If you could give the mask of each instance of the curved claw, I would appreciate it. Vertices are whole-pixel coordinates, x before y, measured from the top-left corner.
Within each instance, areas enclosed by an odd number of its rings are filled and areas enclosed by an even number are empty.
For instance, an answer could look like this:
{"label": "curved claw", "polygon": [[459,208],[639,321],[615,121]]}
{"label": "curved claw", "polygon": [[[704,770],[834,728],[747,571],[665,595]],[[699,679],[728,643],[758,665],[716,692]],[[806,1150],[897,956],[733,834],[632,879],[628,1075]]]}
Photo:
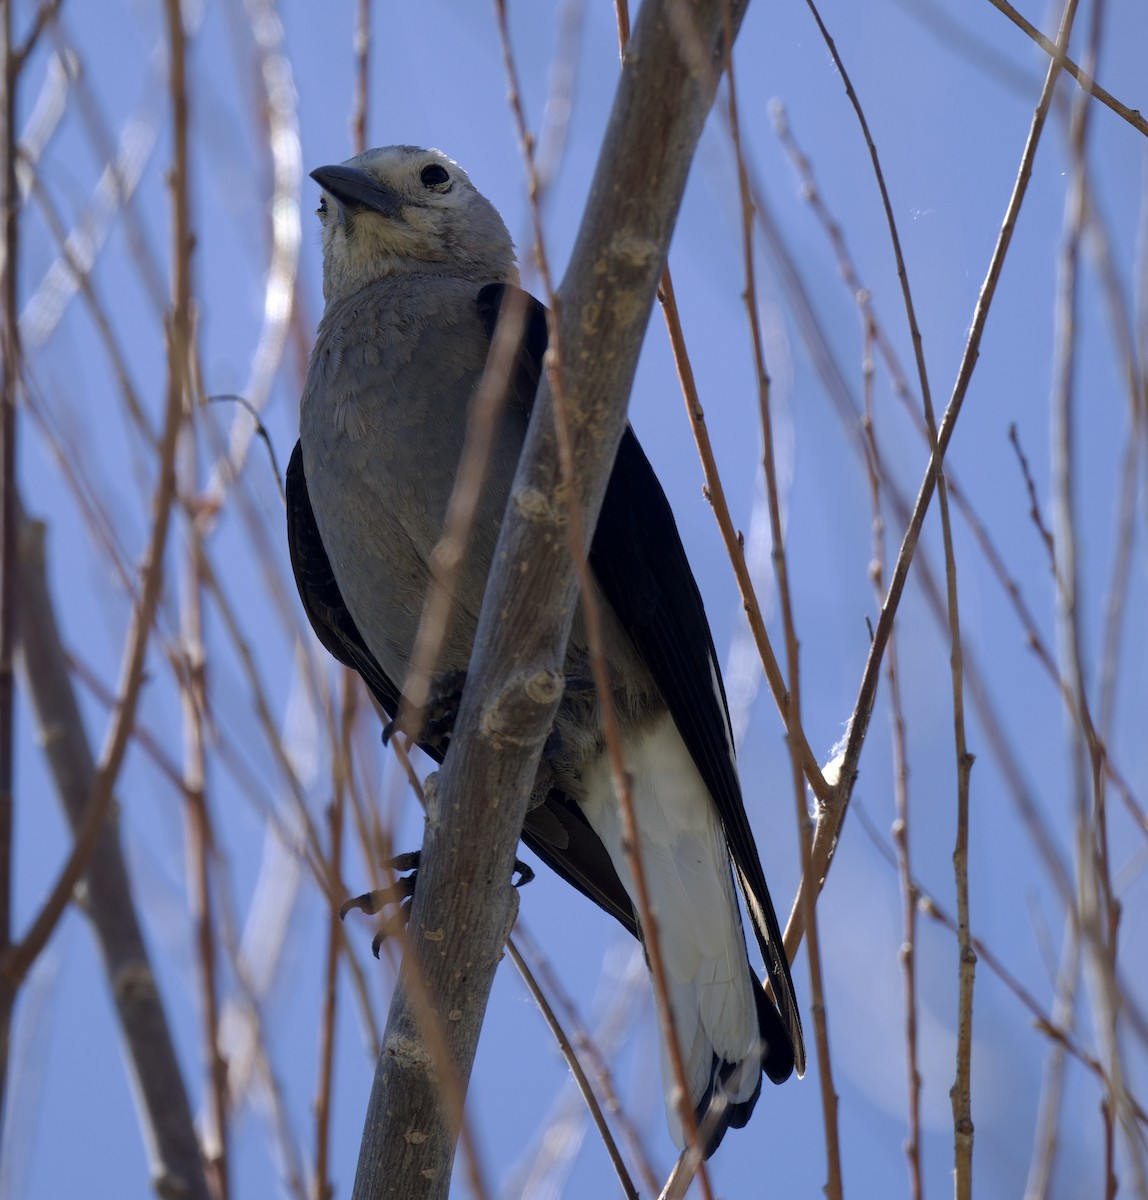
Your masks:
{"label": "curved claw", "polygon": [[377,892],[368,892],[355,897],[349,898],[343,902],[339,910],[339,916],[341,920],[345,920],[347,913],[353,910],[358,910],[372,916],[379,908],[376,902]]}
{"label": "curved claw", "polygon": [[412,871],[417,871],[421,860],[421,850],[405,852],[395,856],[383,863],[384,868],[388,869],[397,874]]}
{"label": "curved claw", "polygon": [[432,679],[426,704],[421,712],[416,710],[407,714],[408,720],[400,724],[399,715],[385,724],[382,731],[382,743],[387,746],[397,732],[407,733],[413,741],[421,745],[445,748],[453,731],[466,679],[466,670],[449,668]]}
{"label": "curved claw", "polygon": [[[393,884],[346,900],[340,908],[340,917],[344,918],[353,908],[372,916],[387,905],[396,904],[397,909],[374,935],[371,946],[373,955],[378,959],[382,944],[395,928],[404,927],[409,921],[411,902],[416,889],[421,851],[413,851],[396,856],[383,864],[398,875]],[[535,877],[534,869],[516,858],[512,870],[512,886],[519,888],[531,882]]]}
{"label": "curved claw", "polygon": [[371,948],[373,955],[377,960],[380,956],[380,949],[385,940],[396,931],[406,927],[409,923],[411,898],[409,897],[402,901],[397,910],[376,932],[372,939]]}
{"label": "curved claw", "polygon": [[[344,920],[349,911],[358,910],[372,916],[386,905],[397,903],[401,906],[409,906],[409,900],[414,893],[421,850],[399,854],[382,865],[399,876],[390,886],[370,891],[348,899],[340,906],[339,915]],[[402,872],[412,872],[404,877]]]}

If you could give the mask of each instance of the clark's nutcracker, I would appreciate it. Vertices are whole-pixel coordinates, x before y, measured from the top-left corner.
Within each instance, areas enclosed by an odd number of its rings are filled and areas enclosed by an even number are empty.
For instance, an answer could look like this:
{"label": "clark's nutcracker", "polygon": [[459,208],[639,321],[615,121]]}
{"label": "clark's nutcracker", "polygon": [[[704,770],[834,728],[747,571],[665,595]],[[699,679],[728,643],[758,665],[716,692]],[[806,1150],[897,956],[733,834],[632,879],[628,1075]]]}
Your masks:
{"label": "clark's nutcracker", "polygon": [[[501,305],[518,280],[513,244],[499,214],[456,163],[437,151],[400,146],[378,149],[311,173],[320,186],[325,307],[301,403],[300,436],[287,473],[289,543],[300,595],[318,639],[338,659],[358,671],[388,714],[395,716],[466,431],[468,408],[482,373]],[[760,1091],[762,1070],[777,1084],[805,1066],[802,1029],[782,939],[740,792],[724,689],[705,613],[666,498],[632,430],[626,428],[588,558],[601,596],[604,640],[649,885],[692,1102],[701,1122],[719,1092],[725,1100],[704,1150],[712,1154],[728,1126],[744,1126]],[[585,627],[576,616],[565,664],[568,683],[522,837],[541,859],[640,938],[633,883],[590,675]],[[545,308],[518,292],[526,307],[525,329],[490,458],[437,667],[443,674],[466,670],[494,547],[523,440],[546,343]],[[750,967],[732,875],[739,881],[775,1000],[768,999]],[[663,1048],[667,1119],[677,1145],[684,1143]],[[426,747],[441,761],[444,745]]]}

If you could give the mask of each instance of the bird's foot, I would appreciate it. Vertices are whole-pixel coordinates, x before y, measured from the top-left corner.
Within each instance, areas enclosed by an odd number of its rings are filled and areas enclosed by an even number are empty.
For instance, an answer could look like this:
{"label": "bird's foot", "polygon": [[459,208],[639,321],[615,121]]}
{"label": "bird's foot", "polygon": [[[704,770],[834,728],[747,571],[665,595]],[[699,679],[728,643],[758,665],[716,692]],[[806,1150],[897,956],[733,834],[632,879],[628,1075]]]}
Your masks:
{"label": "bird's foot", "polygon": [[[414,741],[421,745],[444,749],[454,728],[466,678],[466,670],[453,669],[441,673],[432,681],[427,705],[421,714],[421,722],[392,720],[383,727],[382,741],[386,746],[397,732],[407,733]],[[416,728],[408,727],[417,724]]]}
{"label": "bird's foot", "polygon": [[[411,902],[416,888],[421,851],[414,851],[399,855],[387,861],[383,866],[396,873],[395,882],[387,887],[371,891],[345,901],[339,909],[340,918],[344,920],[348,912],[356,909],[372,916],[388,905],[398,905],[396,911],[387,918],[372,940],[372,952],[377,959],[383,941],[393,933],[406,927],[409,920]],[[536,874],[529,865],[515,859],[512,871],[512,885],[520,888],[533,880]]]}
{"label": "bird's foot", "polygon": [[415,888],[420,852],[416,851],[396,856],[384,863],[384,867],[394,872],[396,876],[395,881],[390,886],[368,892],[346,900],[340,907],[339,914],[341,921],[351,911],[356,909],[372,916],[388,905],[398,905],[397,909],[385,919],[372,941],[372,953],[377,959],[383,941],[393,933],[405,927],[409,919],[410,904]]}
{"label": "bird's foot", "polygon": [[[516,888],[520,888],[532,882],[535,877],[535,873],[531,867],[516,858],[514,861],[512,869],[512,885]],[[517,874],[518,878],[514,879]]]}

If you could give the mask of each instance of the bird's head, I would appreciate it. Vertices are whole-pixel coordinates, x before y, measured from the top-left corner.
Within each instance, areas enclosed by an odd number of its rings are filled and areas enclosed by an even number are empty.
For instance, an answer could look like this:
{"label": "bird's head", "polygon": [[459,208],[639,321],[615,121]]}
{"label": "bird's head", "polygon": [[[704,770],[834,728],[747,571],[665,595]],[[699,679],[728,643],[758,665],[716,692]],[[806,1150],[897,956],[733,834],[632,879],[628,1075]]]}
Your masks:
{"label": "bird's head", "polygon": [[405,146],[375,148],[337,165],[317,168],[310,175],[324,189],[317,214],[321,220],[324,264],[324,297],[329,301],[351,293],[386,276],[397,274],[440,274],[483,282],[517,280],[513,242],[497,210],[473,185],[462,168],[438,150]]}

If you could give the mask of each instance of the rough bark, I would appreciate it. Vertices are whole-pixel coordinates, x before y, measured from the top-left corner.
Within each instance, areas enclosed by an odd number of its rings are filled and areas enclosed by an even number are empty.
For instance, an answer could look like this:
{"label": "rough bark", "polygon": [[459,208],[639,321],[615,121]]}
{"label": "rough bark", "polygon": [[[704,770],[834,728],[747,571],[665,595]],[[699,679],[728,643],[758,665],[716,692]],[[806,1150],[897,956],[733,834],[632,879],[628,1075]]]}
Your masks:
{"label": "rough bark", "polygon": [[[184,1200],[206,1200],[210,1197],[188,1096],[133,899],[114,812],[104,824],[79,888],[81,904],[91,921],[111,989],[136,1089],[137,1102],[156,1195]],[[76,833],[83,828],[95,788],[96,766],[72,684],[45,575],[43,526],[25,519],[21,533],[21,584],[19,614],[19,649],[24,683],[32,706],[38,737],[70,825]]]}
{"label": "rough bark", "polygon": [[[566,545],[567,502],[560,469],[553,402],[545,386],[537,403],[504,520],[450,753],[428,800],[426,835],[401,975],[392,1004],[368,1111],[353,1198],[447,1196],[460,1110],[493,977],[515,909],[510,872],[537,765],[561,693],[561,669],[577,596],[576,568]],[[710,0],[646,0],[626,52],[611,118],[572,260],[560,291],[559,345],[583,529],[590,537],[625,422],[628,394],[693,155],[715,93],[723,55],[723,9],[730,10],[735,32],[747,5]]]}

